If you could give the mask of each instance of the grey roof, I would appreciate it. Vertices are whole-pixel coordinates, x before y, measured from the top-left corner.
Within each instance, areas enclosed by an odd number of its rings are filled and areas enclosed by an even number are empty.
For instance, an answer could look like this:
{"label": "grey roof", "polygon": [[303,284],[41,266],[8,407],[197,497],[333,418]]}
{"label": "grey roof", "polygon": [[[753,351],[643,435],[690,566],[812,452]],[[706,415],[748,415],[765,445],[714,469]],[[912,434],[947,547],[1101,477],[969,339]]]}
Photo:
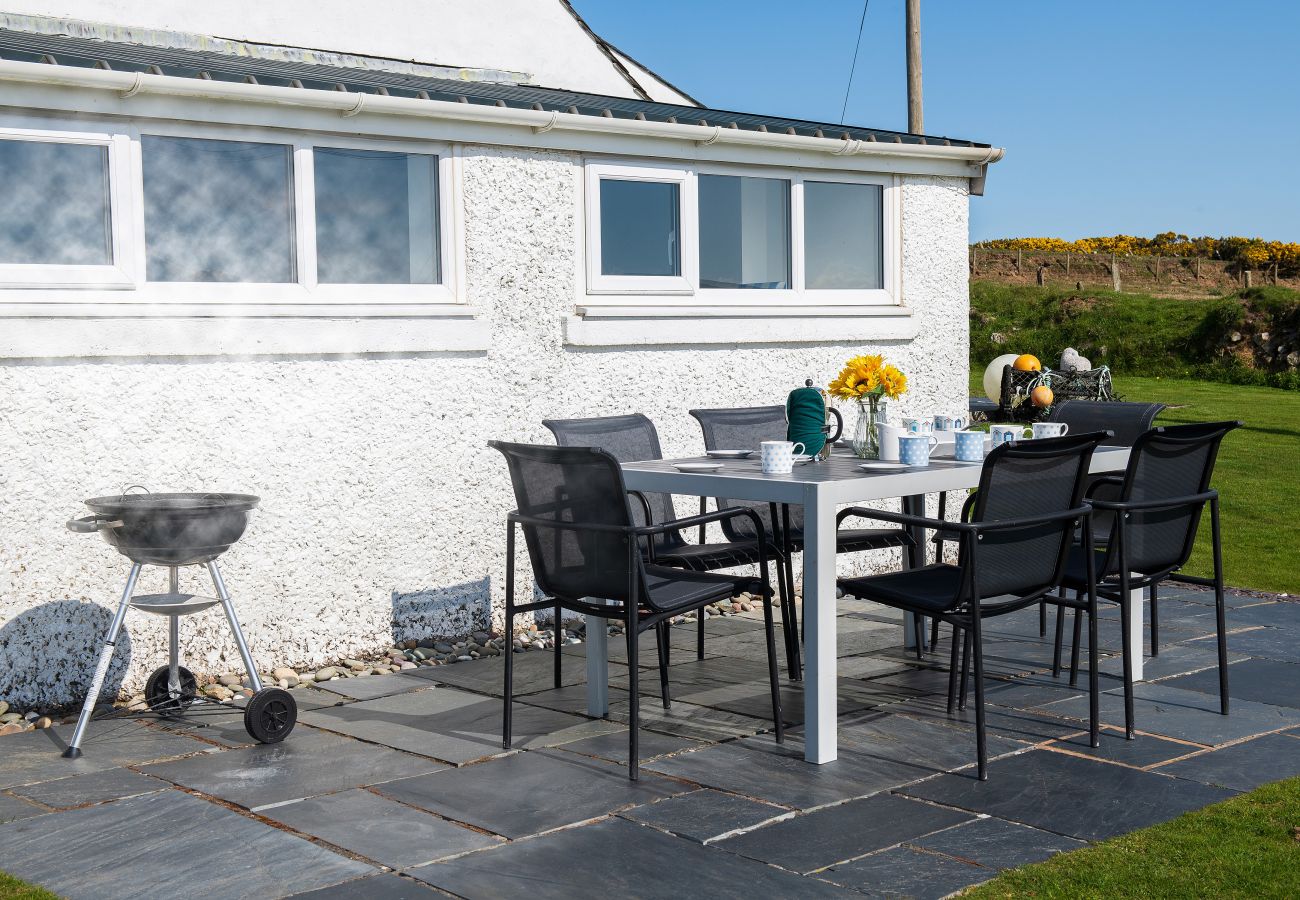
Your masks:
{"label": "grey roof", "polygon": [[819,137],[912,144],[925,144],[983,148],[991,145],[964,140],[745,113],[516,84],[445,79],[384,70],[378,67],[356,68],[239,56],[213,52],[110,42],[63,35],[39,34],[0,29],[0,59],[163,75],[302,88],[376,94],[598,116],[686,124],[698,124]]}

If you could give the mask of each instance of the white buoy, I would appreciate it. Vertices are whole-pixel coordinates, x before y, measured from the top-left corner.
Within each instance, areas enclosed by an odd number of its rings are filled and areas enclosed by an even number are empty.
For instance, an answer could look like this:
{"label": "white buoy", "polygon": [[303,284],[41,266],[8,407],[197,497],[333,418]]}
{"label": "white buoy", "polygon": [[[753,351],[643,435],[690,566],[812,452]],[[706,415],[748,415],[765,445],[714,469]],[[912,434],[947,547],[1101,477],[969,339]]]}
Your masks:
{"label": "white buoy", "polygon": [[1011,353],[999,356],[992,361],[985,370],[983,377],[983,388],[988,399],[994,402],[1000,402],[1003,371],[1006,366],[1014,363],[1020,354]]}

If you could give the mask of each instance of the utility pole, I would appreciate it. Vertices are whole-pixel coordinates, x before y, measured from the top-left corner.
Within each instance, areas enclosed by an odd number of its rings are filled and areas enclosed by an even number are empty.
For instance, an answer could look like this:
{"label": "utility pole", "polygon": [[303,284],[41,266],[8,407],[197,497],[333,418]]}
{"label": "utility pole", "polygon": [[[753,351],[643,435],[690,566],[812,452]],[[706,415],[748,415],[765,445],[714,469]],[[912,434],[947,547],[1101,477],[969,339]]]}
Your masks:
{"label": "utility pole", "polygon": [[908,129],[910,133],[919,134],[924,132],[923,117],[921,44],[920,25],[920,0],[906,0],[906,15],[905,19],[908,117]]}

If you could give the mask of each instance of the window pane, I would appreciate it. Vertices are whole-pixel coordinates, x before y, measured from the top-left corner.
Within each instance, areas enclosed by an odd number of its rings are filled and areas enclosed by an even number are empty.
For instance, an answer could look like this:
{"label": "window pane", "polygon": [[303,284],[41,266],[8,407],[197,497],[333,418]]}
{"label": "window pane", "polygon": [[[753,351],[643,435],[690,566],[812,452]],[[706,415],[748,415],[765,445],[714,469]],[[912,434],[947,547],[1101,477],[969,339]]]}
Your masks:
{"label": "window pane", "polygon": [[818,182],[808,181],[804,186],[805,281],[807,289],[883,289],[883,188],[877,185]]}
{"label": "window pane", "polygon": [[109,198],[108,151],[105,146],[13,140],[0,140],[0,264],[107,265],[112,263],[111,232]]}
{"label": "window pane", "polygon": [[284,145],[152,136],[144,136],[142,142],[147,279],[156,282],[234,282],[283,283],[295,281],[295,248],[290,147]]}
{"label": "window pane", "polygon": [[437,204],[437,156],[348,149],[317,148],[313,151],[318,279],[320,283],[425,284],[439,283]]}
{"label": "window pane", "polygon": [[601,272],[606,275],[653,276],[674,276],[680,274],[679,221],[679,188],[677,183],[600,179]]}
{"label": "window pane", "polygon": [[709,175],[700,175],[699,182],[700,282],[701,288],[790,289],[790,237],[789,182],[782,179]]}

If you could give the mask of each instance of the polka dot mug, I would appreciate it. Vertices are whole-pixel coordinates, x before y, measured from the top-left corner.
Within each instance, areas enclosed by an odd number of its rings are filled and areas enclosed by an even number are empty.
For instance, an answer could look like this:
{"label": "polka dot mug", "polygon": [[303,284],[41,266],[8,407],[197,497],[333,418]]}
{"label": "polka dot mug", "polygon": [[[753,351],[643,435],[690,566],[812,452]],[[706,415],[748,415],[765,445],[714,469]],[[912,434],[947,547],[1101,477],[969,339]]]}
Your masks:
{"label": "polka dot mug", "polygon": [[907,466],[916,467],[924,467],[929,465],[931,450],[940,442],[932,435],[912,435],[899,438],[900,461]]}

